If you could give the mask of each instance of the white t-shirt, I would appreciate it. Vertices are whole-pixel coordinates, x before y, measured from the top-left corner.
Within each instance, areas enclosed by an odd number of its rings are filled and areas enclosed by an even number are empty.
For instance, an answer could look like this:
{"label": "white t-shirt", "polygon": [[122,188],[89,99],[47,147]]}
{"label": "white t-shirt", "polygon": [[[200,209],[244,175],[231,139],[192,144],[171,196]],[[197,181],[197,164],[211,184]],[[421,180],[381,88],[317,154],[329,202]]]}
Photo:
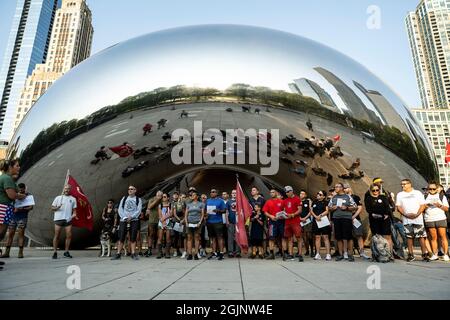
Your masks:
{"label": "white t-shirt", "polygon": [[70,222],[72,219],[72,215],[73,209],[77,208],[77,203],[75,198],[72,196],[61,195],[56,197],[52,204],[52,206],[57,207],[61,205],[62,205],[60,209],[54,212],[54,221],[63,220],[67,220],[65,221]]}
{"label": "white t-shirt", "polygon": [[[445,214],[444,210],[433,205],[426,209],[424,217],[426,223],[427,222],[433,222],[437,221],[446,220],[447,218]],[[439,203],[444,206],[447,207],[449,206],[448,202],[445,196],[444,195],[442,201],[440,200],[439,193],[437,193],[434,195],[429,194],[424,201],[428,204]]]}
{"label": "white t-shirt", "polygon": [[[420,210],[421,205],[425,204],[425,200],[423,194],[417,190],[413,190],[410,192],[406,192],[402,191],[397,194],[397,199],[396,206],[401,207],[404,214],[415,214]],[[415,219],[410,219],[404,216],[403,217],[403,225],[411,224],[424,225],[422,214]]]}

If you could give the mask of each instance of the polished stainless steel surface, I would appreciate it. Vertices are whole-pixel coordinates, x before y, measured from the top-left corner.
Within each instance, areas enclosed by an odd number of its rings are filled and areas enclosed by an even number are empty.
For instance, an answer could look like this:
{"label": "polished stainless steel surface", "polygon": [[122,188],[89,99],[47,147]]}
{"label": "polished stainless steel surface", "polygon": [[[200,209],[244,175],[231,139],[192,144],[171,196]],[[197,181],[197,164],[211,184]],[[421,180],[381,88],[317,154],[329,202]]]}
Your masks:
{"label": "polished stainless steel surface", "polygon": [[[361,65],[331,48],[293,34],[263,28],[231,25],[206,25],[172,29],[153,33],[118,44],[99,53],[80,64],[55,83],[39,100],[24,119],[10,144],[9,156],[21,156],[23,168],[21,179],[35,196],[37,204],[30,217],[29,234],[36,241],[50,245],[53,234],[52,215],[49,209],[52,199],[61,192],[67,170],[78,180],[92,204],[96,215],[96,232],[100,227],[100,211],[108,198],[119,199],[126,191],[127,183],[135,184],[147,197],[155,188],[163,187],[168,190],[193,184],[221,183],[207,174],[211,166],[172,165],[170,157],[170,148],[161,136],[178,128],[193,129],[193,120],[203,120],[203,128],[255,128],[280,129],[280,138],[292,133],[299,140],[314,135],[319,138],[341,136],[339,144],[344,154],[337,159],[329,159],[327,155],[311,157],[293,144],[294,154],[281,154],[279,175],[259,177],[259,166],[217,166],[214,173],[237,170],[252,183],[281,185],[289,184],[315,192],[319,188],[328,189],[327,177],[312,169],[321,168],[332,176],[334,182],[341,180],[338,176],[348,174],[348,169],[357,158],[361,159],[360,169],[365,176],[347,179],[359,193],[364,193],[373,176],[383,176],[392,191],[399,191],[399,178],[410,177],[419,187],[437,174],[427,137],[401,99],[385,84]],[[140,157],[113,158],[94,165],[90,163],[99,146],[111,147],[119,145],[126,141],[136,149],[158,145],[165,149]],[[74,245],[83,246],[98,243],[98,234],[76,229],[74,239]],[[125,177],[121,173],[128,166],[133,167],[142,161],[149,161],[144,168]],[[242,112],[241,105],[248,102],[252,110],[259,106],[261,114]],[[154,124],[154,132],[143,137],[142,128],[146,122]],[[301,161],[307,162],[305,176],[296,171]],[[156,122],[163,118],[168,120],[165,128],[156,130]],[[308,131],[305,124],[308,118],[313,124],[314,132]],[[188,111],[188,117],[179,118],[181,110]],[[232,179],[224,187],[232,187]],[[286,151],[286,147],[282,145],[279,150]]]}

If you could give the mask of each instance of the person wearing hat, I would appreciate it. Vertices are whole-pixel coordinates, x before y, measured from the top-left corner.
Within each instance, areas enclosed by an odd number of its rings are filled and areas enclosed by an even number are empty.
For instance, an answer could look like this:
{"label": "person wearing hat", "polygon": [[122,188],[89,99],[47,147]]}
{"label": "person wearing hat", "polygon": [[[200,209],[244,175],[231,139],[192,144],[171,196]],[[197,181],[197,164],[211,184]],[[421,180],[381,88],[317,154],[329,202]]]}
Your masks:
{"label": "person wearing hat", "polygon": [[[288,217],[284,221],[285,225],[283,237],[283,243],[282,245],[284,253],[283,254],[283,260],[294,260],[293,251],[293,237],[297,238],[297,242],[299,247],[299,262],[303,261],[303,257],[301,255],[301,242],[300,240],[302,231],[300,225],[300,215],[302,206],[302,202],[298,196],[294,194],[293,188],[290,186],[286,186],[284,190],[287,196],[283,203],[284,209]],[[286,251],[286,247],[288,247],[288,254]]]}

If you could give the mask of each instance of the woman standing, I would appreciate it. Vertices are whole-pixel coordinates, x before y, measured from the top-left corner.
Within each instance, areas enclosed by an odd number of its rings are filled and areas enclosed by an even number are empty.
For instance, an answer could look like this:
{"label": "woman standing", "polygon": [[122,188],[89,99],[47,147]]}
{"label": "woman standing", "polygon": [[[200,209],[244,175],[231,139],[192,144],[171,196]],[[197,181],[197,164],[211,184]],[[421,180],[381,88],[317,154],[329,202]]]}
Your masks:
{"label": "woman standing", "polygon": [[[2,173],[0,176],[0,242],[4,239],[10,220],[14,211],[14,201],[18,198],[17,187],[15,180],[19,177],[20,167],[18,159],[12,160],[4,160],[0,165],[0,170]],[[3,268],[4,262],[0,261],[0,270],[4,269]]]}
{"label": "woman standing", "polygon": [[[198,261],[199,257],[199,251],[201,227],[204,220],[205,212],[205,207],[204,203],[198,200],[198,195],[196,191],[192,192],[190,197],[191,201],[187,203],[185,211],[184,218],[181,222],[185,224],[187,236],[187,251],[188,255],[187,260],[192,260],[193,258]],[[192,243],[194,239],[195,243],[195,248],[193,253],[192,247]]]}
{"label": "woman standing", "polygon": [[371,231],[373,235],[377,234],[383,236],[388,242],[392,253],[391,224],[391,217],[392,213],[390,205],[389,200],[386,195],[380,193],[380,186],[376,184],[372,184],[369,189],[369,193],[365,197],[364,204],[369,217],[369,222]]}
{"label": "woman standing", "polygon": [[449,210],[449,204],[444,194],[440,193],[437,183],[431,182],[428,186],[428,194],[425,199],[425,204],[426,206],[424,218],[426,227],[430,242],[432,251],[432,255],[430,259],[432,261],[438,260],[438,236],[440,240],[440,244],[443,249],[444,255],[443,257],[444,261],[450,261],[448,254],[448,241],[446,236],[447,222],[447,218],[445,212]]}
{"label": "woman standing", "polygon": [[164,193],[162,197],[161,203],[158,207],[159,222],[158,225],[158,241],[157,241],[159,253],[157,259],[161,259],[163,257],[162,244],[163,237],[165,234],[165,258],[168,259],[170,258],[171,238],[170,239],[172,229],[171,222],[172,213],[170,200],[168,194]]}
{"label": "woman standing", "polygon": [[254,259],[258,253],[260,259],[264,259],[263,243],[264,239],[264,223],[265,217],[262,211],[261,212],[262,208],[259,203],[255,203],[253,208],[254,210],[251,217],[250,238],[250,244],[252,248],[252,253],[250,256],[251,259]]}
{"label": "woman standing", "polygon": [[329,238],[331,234],[331,225],[324,226],[320,228],[317,223],[318,222],[322,221],[323,217],[329,219],[328,203],[326,199],[326,191],[319,191],[316,196],[316,199],[313,203],[311,209],[311,214],[314,218],[312,229],[315,239],[316,254],[314,258],[316,260],[321,260],[320,250],[321,246],[321,239],[323,239],[325,244],[326,252],[326,256],[325,261],[331,261],[330,246],[330,242]]}

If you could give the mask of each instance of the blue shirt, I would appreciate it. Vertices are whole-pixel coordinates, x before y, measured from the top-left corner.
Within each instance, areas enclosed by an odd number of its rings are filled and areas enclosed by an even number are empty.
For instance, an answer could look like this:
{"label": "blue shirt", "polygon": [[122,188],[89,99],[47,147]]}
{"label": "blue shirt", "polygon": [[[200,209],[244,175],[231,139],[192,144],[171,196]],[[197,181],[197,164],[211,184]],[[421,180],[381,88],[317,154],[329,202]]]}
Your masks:
{"label": "blue shirt", "polygon": [[225,201],[224,203],[223,199],[217,197],[217,198],[212,199],[212,198],[207,199],[206,204],[206,213],[208,214],[207,223],[223,223],[222,217],[222,213],[209,213],[208,207],[210,209],[226,210]]}
{"label": "blue shirt", "polygon": [[228,219],[231,224],[236,224],[236,199],[229,199],[227,203],[226,208],[228,212]]}

